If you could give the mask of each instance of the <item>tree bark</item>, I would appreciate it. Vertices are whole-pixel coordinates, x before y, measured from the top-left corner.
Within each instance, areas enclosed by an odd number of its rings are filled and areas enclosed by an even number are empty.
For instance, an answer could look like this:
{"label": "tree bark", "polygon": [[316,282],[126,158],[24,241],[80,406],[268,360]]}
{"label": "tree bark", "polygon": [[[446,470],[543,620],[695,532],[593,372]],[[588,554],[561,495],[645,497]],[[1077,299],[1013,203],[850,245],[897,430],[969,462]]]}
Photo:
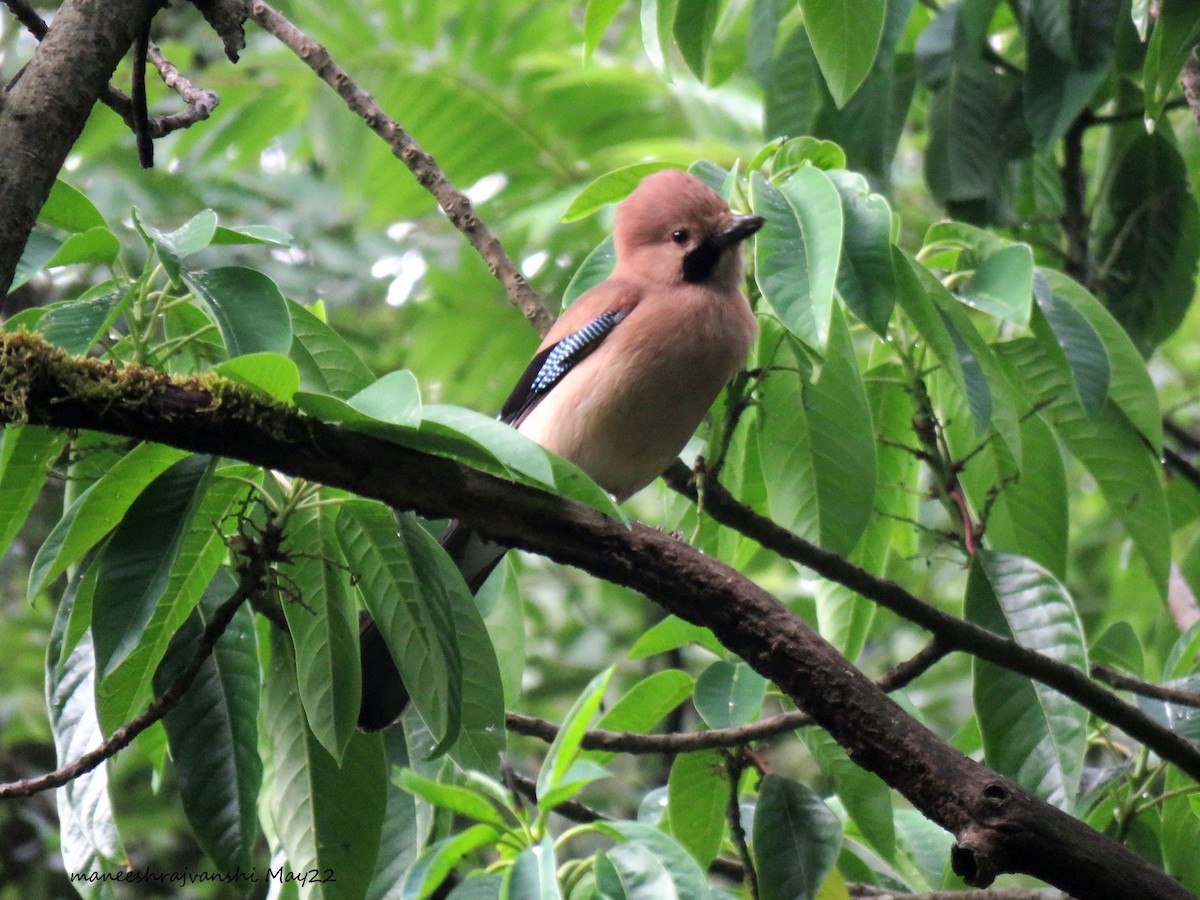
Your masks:
{"label": "tree bark", "polygon": [[0,242],[0,299],[6,296],[30,232],[64,161],[81,133],[89,113],[133,39],[147,25],[161,0],[67,0],[56,14],[48,32],[10,92],[0,94]]}
{"label": "tree bark", "polygon": [[765,591],[730,568],[663,532],[636,524],[629,528],[587,506],[483,474],[454,462],[311,419],[285,407],[259,402],[249,392],[211,381],[175,382],[161,373],[132,366],[119,370],[98,361],[67,357],[34,335],[0,333],[0,423],[25,421],[60,428],[82,428],[164,443],[195,452],[219,454],[347,490],[435,518],[454,516],[486,537],[539,553],[639,591],[684,620],[710,628],[721,642],[781,689],[841,744],[856,763],[880,776],[923,813],[956,836],[953,868],[970,883],[986,887],[999,873],[1023,871],[1084,900],[1189,898],[1193,895],[1131,851],[963,755],[904,712],[836,650]]}

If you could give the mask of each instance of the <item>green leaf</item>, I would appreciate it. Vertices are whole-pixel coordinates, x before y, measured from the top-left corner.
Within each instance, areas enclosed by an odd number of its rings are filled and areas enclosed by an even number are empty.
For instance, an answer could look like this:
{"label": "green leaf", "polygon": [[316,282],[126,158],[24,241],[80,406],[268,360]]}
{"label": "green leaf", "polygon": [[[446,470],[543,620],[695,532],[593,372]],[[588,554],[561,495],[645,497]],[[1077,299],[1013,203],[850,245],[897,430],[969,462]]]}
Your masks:
{"label": "green leaf", "polygon": [[1143,89],[1145,93],[1146,115],[1148,119],[1156,119],[1161,116],[1167,99],[1178,85],[1180,71],[1200,36],[1200,4],[1195,0],[1168,0],[1161,3],[1147,47],[1143,72]]}
{"label": "green leaf", "polygon": [[801,784],[776,775],[765,775],[761,782],[754,816],[752,845],[758,874],[761,900],[813,900],[837,858],[842,836],[842,827],[837,818],[813,791]]}
{"label": "green leaf", "polygon": [[827,733],[813,729],[807,729],[802,732],[804,741],[824,775],[832,780],[834,790],[848,814],[872,849],[886,860],[894,860],[896,846],[896,838],[890,789],[878,776],[856,765],[842,748]]}
{"label": "green leaf", "polygon": [[439,782],[426,778],[408,767],[396,771],[392,778],[395,784],[434,805],[472,819],[504,828],[507,823],[488,796],[469,787]]}
{"label": "green leaf", "polygon": [[1022,326],[1028,325],[1032,301],[1033,260],[1030,248],[1023,244],[1012,244],[989,254],[978,263],[974,273],[958,293],[966,303],[1000,319]]}
{"label": "green leaf", "polygon": [[348,405],[372,419],[396,425],[415,426],[421,421],[422,413],[420,393],[416,378],[411,371],[400,370],[388,373],[349,398]]}
{"label": "green leaf", "polygon": [[[586,186],[572,201],[560,219],[563,222],[571,222],[590,215],[609,203],[615,203],[625,198],[635,189],[645,176],[664,169],[675,167],[668,161],[650,161],[637,163],[619,168],[601,175]],[[589,11],[595,0],[588,7]]]}
{"label": "green leaf", "polygon": [[1087,59],[1076,59],[1070,43],[1070,35],[1057,28],[1052,33],[1037,21],[1039,11],[1057,9],[1065,11],[1065,4],[1057,2],[1031,3],[1033,27],[1024,28],[1027,50],[1027,74],[1022,80],[1024,116],[1037,149],[1051,149],[1061,140],[1072,123],[1089,102],[1106,75],[1116,29],[1116,14],[1105,19],[1103,12],[1093,9],[1079,11],[1080,18],[1097,23],[1099,27],[1088,29]]}
{"label": "green leaf", "polygon": [[705,870],[717,856],[725,829],[725,819],[729,798],[730,788],[720,751],[712,749],[678,754],[671,767],[668,782],[668,817],[672,834],[679,843],[686,848]]}
{"label": "green leaf", "polygon": [[1126,332],[1107,310],[1086,290],[1068,277],[1052,270],[1041,270],[1055,296],[1065,301],[1080,312],[1100,337],[1110,361],[1110,379],[1108,395],[1156,452],[1161,454],[1163,443],[1162,417],[1156,389],[1147,369],[1143,358]]}
{"label": "green leaf", "polygon": [[[1081,707],[1046,686],[988,662],[974,660],[974,699],[988,765],[1060,808],[1070,809],[1079,788],[1087,742],[1087,713]],[[1020,556],[983,550],[973,555],[964,609],[966,619],[1061,663],[1087,672],[1087,658],[1082,626],[1069,593],[1047,570]]]}
{"label": "green leaf", "polygon": [[210,480],[215,460],[207,456],[192,455],[176,463],[154,479],[131,505],[97,561],[100,574],[93,605],[93,637],[95,642],[97,666],[102,678],[107,677],[139,646],[146,626],[167,589],[172,568],[197,507]]}
{"label": "green leaf", "polygon": [[664,865],[648,850],[635,844],[623,844],[596,855],[594,867],[598,900],[672,900],[679,897],[669,873]]}
{"label": "green leaf", "polygon": [[1104,304],[1125,329],[1143,354],[1147,355],[1179,327],[1195,292],[1195,272],[1200,253],[1200,209],[1190,190],[1186,166],[1178,150],[1162,133],[1141,134],[1129,142],[1098,199],[1093,220],[1092,251],[1097,264],[1096,280],[1101,284]]}
{"label": "green leaf", "polygon": [[149,246],[153,247],[173,284],[179,284],[181,273],[181,260],[208,247],[213,240],[217,224],[217,214],[209,209],[203,210],[173,232],[163,233],[142,221],[140,211],[135,208],[131,213],[135,226]]}
{"label": "green leaf", "polygon": [[720,17],[721,7],[721,0],[677,0],[673,30],[677,45],[688,66],[699,80],[705,81],[708,56],[713,37]]}
{"label": "green leaf", "polygon": [[406,876],[400,897],[404,900],[422,900],[432,895],[443,883],[454,868],[466,855],[482,847],[495,843],[500,834],[497,829],[489,825],[475,824],[452,836],[432,844],[423,851]]}
{"label": "green leaf", "polygon": [[213,371],[220,375],[264,393],[271,399],[285,403],[289,402],[300,386],[300,377],[297,365],[289,358],[276,353],[260,352],[235,357],[218,364]]}
{"label": "green leaf", "polygon": [[588,0],[584,13],[584,55],[585,61],[589,60],[623,4],[625,0]]}
{"label": "green leaf", "polygon": [[[29,235],[15,270],[10,292],[28,282],[35,274],[41,271],[61,246],[60,242],[37,231],[33,231]],[[16,327],[15,323],[6,322],[6,327]]]}
{"label": "green leaf", "polygon": [[[637,683],[609,708],[597,723],[595,728],[613,731],[647,733],[690,695],[694,686],[694,679],[687,673],[677,669],[666,669],[654,673]],[[585,751],[584,757],[602,765],[618,755],[615,751],[593,751]]]}
{"label": "green leaf", "polygon": [[326,900],[363,897],[369,885],[379,847],[379,837],[383,822],[387,781],[382,737],[378,734],[353,733],[339,766],[308,730],[295,676],[296,662],[290,640],[277,629],[271,629],[271,660],[264,700],[265,731],[271,736],[273,768],[272,789],[268,804],[277,837],[292,872],[325,871],[336,873],[336,882],[307,882],[301,896]]}
{"label": "green leaf", "polygon": [[876,440],[873,420],[849,330],[839,309],[834,309],[825,360],[818,375],[804,392],[817,498],[821,546],[843,555],[849,554],[858,543],[874,511],[876,488]]}
{"label": "green leaf", "polygon": [[285,248],[291,246],[293,239],[288,233],[267,225],[218,226],[214,232],[210,245],[232,245],[265,244]]}
{"label": "green leaf", "polygon": [[695,643],[719,656],[725,653],[724,649],[709,629],[687,622],[672,615],[655,624],[638,638],[627,654],[630,659],[642,659]]}
{"label": "green leaf", "polygon": [[1076,393],[1088,415],[1093,416],[1100,412],[1108,396],[1111,374],[1109,354],[1102,339],[1088,319],[1072,305],[1051,290],[1044,276],[1040,272],[1035,275],[1034,293],[1040,315],[1035,315],[1032,325],[1034,332],[1047,346],[1051,340],[1058,344],[1069,367]]}
{"label": "green leaf", "polygon": [[[820,107],[822,80],[819,66],[804,26],[790,18],[784,24],[777,19],[762,21],[761,32],[752,31],[752,41],[756,33],[760,34],[766,64],[757,76],[764,89],[764,137],[798,137],[811,131]],[[776,3],[762,2],[754,5],[752,16],[752,30],[760,15],[769,16]],[[780,42],[777,33],[790,24],[787,36]]]}
{"label": "green leaf", "polygon": [[558,790],[564,783],[568,772],[579,755],[582,738],[599,708],[614,668],[610,666],[595,676],[576,700],[563,722],[544,759],[537,781],[537,792],[539,808],[545,812],[554,806]]}
{"label": "green leaf", "polygon": [[607,827],[624,838],[629,843],[649,851],[668,871],[679,897],[688,900],[705,900],[713,895],[704,872],[688,852],[679,844],[656,826],[640,822],[616,821],[610,823]]}
{"label": "green leaf", "polygon": [[538,844],[525,848],[516,858],[507,873],[501,894],[502,900],[562,900],[562,894],[558,884],[556,871],[557,865],[553,841],[548,833]]}
{"label": "green leaf", "polygon": [[842,108],[866,78],[874,63],[883,29],[886,5],[875,0],[800,0],[805,26],[826,83],[837,106]]}
{"label": "green leaf", "polygon": [[122,456],[102,477],[87,488],[63,514],[37,552],[30,570],[27,598],[32,602],[43,589],[94,546],[124,517],[130,506],[148,485],[164,471],[187,455],[184,451],[145,441]]}
{"label": "green leaf", "polygon": [[291,597],[285,587],[278,595],[287,620],[298,666],[296,678],[309,730],[339,764],[356,727],[361,698],[361,671],[359,658],[358,617],[348,571],[342,566],[335,525],[337,507],[321,506],[298,510],[288,521],[285,533],[286,547],[293,548],[290,560],[279,565],[283,585],[297,585],[303,594]]}
{"label": "green leaf", "polygon": [[442,405],[426,405],[421,411],[421,430],[448,429],[455,435],[467,437],[500,462],[515,480],[533,484],[553,490],[556,486],[554,467],[546,451],[511,427],[492,418],[462,407]]}
{"label": "green leaf", "polygon": [[461,659],[462,681],[462,727],[457,741],[449,750],[449,755],[464,769],[488,773],[499,773],[499,755],[505,750],[506,734],[504,723],[505,698],[496,653],[483,620],[458,568],[438,543],[410,513],[400,517],[400,533],[417,582],[425,596],[425,603],[438,619],[439,630],[454,631]]}
{"label": "green leaf", "polygon": [[[201,847],[218,868],[231,871],[239,867],[248,872],[255,867],[252,859],[258,835],[258,797],[262,779],[262,761],[258,753],[259,666],[254,617],[248,606],[240,607],[186,693],[163,719],[184,811]],[[176,633],[154,678],[155,694],[160,696],[192,659],[208,618],[237,588],[236,580],[228,573],[216,580],[202,602],[203,617],[196,610]]]}
{"label": "green leaf", "polygon": [[593,287],[608,278],[615,266],[616,256],[613,239],[610,234],[594,248],[579,266],[563,293],[562,305],[564,309]]}
{"label": "green leaf", "polygon": [[38,217],[38,221],[71,232],[81,233],[96,228],[106,228],[106,222],[97,208],[82,192],[60,179],[56,179]]}
{"label": "green leaf", "polygon": [[[372,883],[366,896],[368,900],[395,900],[396,890],[415,861],[429,833],[432,821],[428,806],[417,802],[415,797],[402,789],[389,779],[387,786],[384,820]],[[384,743],[388,772],[410,765],[410,757],[404,727],[387,728],[381,733]]]}
{"label": "green leaf", "polygon": [[854,173],[838,170],[827,173],[840,195],[845,222],[843,249],[836,282],[838,294],[857,317],[881,337],[886,338],[888,325],[896,300],[896,281],[892,266],[891,245],[892,212],[885,198],[871,192],[865,178]]}
{"label": "green leaf", "polygon": [[[66,765],[98,745],[104,739],[95,708],[95,663],[90,632],[85,632],[73,646],[67,641],[69,621],[76,603],[82,604],[88,601],[82,594],[96,583],[82,571],[73,581],[58,608],[47,647],[46,662],[46,701],[58,765]],[[109,794],[106,762],[72,780],[55,792],[63,867],[69,873],[87,874],[117,871],[127,858],[122,847]],[[112,897],[111,893],[93,889],[85,897]]]}
{"label": "green leaf", "polygon": [[64,442],[63,435],[40,426],[30,425],[6,425],[0,432],[0,557],[4,554],[24,523],[47,477],[49,468],[60,455]]}
{"label": "green leaf", "polygon": [[1002,345],[1006,358],[1016,366],[1033,402],[1043,404],[1043,413],[1072,454],[1082,463],[1097,483],[1111,511],[1126,529],[1143,558],[1153,583],[1165,598],[1170,564],[1170,547],[1162,538],[1168,527],[1169,515],[1163,487],[1161,468],[1140,434],[1123,412],[1110,400],[1099,414],[1089,417],[1072,396],[1066,372],[1046,350],[1033,340],[1025,339]]}
{"label": "green leaf", "polygon": [[64,241],[52,257],[43,264],[47,268],[84,263],[110,264],[115,261],[120,251],[120,244],[116,237],[104,226],[98,226],[81,233],[73,234]]}
{"label": "green leaf", "polygon": [[718,660],[707,667],[696,680],[694,702],[698,712],[710,728],[718,729],[742,726],[754,721],[760,713],[767,685],[766,680],[744,663]]}
{"label": "green leaf", "polygon": [[262,481],[262,471],[246,464],[232,469],[238,478],[215,477],[203,493],[179,546],[163,595],[143,629],[137,647],[114,672],[104,679],[98,692],[102,725],[111,730],[131,718],[149,701],[152,676],[164,656],[171,637],[182,624],[210,585],[227,553],[226,541],[237,527],[237,519],[229,515],[235,505],[245,500],[251,485]]}
{"label": "green leaf", "polygon": [[344,400],[364,389],[375,380],[373,373],[340,335],[311,312],[293,301],[286,300],[291,325],[292,341],[288,355],[298,368],[301,388],[307,392],[327,394]]}
{"label": "green leaf", "polygon": [[108,329],[114,319],[125,294],[113,281],[107,281],[91,289],[78,299],[47,308],[37,324],[37,328],[47,340],[74,355],[85,354]]}
{"label": "green leaf", "polygon": [[777,189],[755,172],[751,174],[751,204],[755,212],[766,218],[766,223],[757,235],[755,245],[755,279],[764,297],[788,329],[810,347],[822,353],[826,342],[842,239],[842,207],[837,189],[826,174],[812,167],[805,167],[798,170]]}
{"label": "green leaf", "polygon": [[260,272],[240,267],[227,267],[206,271],[184,272],[182,276],[187,286],[205,305],[216,320],[230,357],[262,352],[269,352],[287,355],[292,342],[291,319],[284,298],[272,280]]}
{"label": "green leaf", "polygon": [[398,535],[395,521],[387,507],[374,501],[352,500],[342,504],[337,520],[337,533],[349,567],[358,579],[357,585],[368,611],[372,614],[410,692],[413,705],[439,741],[432,755],[441,755],[458,740],[462,724],[463,662],[454,627],[445,624],[452,620],[452,610],[434,607],[446,597],[440,590],[428,590],[418,581],[406,544]]}

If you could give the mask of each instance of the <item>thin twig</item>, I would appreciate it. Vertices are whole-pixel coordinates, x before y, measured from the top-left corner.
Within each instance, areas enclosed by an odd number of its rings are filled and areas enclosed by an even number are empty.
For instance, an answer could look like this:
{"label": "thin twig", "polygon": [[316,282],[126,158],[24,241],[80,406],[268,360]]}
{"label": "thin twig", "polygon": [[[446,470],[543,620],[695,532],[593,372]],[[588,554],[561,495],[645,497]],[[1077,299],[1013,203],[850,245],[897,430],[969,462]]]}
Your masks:
{"label": "thin twig", "polygon": [[1126,690],[1142,696],[1197,708],[1200,708],[1200,692],[1195,692],[1153,684],[1124,674],[1102,664],[1093,664],[1090,670],[1093,677],[1115,688]]}
{"label": "thin twig", "polygon": [[[191,84],[155,45],[150,45],[147,56],[157,69],[164,83],[184,100],[186,107],[179,112],[149,118],[146,132],[153,138],[160,138],[209,118],[221,99],[214,91],[198,88]],[[2,0],[23,26],[40,42],[48,32],[48,25],[26,0]],[[134,103],[130,96],[109,84],[99,99],[122,118],[130,128],[137,133]]]}
{"label": "thin twig", "polygon": [[190,661],[162,694],[149,704],[142,713],[116,729],[111,736],[96,747],[57,769],[43,775],[0,785],[0,799],[30,796],[39,792],[60,787],[94,769],[128,745],[143,731],[158,721],[177,704],[187,691],[214,649],[217,642],[228,626],[237,610],[245,600],[260,588],[260,581],[256,574],[244,577],[234,594],[217,608],[204,630],[195,652]]}
{"label": "thin twig", "polygon": [[[653,734],[595,729],[587,731],[582,740],[583,749],[627,753],[636,755],[681,753],[710,749],[736,748],[813,725],[813,721],[805,712],[791,711],[740,727],[681,733]],[[935,638],[911,658],[898,664],[876,681],[880,689],[889,692],[906,686],[926,671],[949,652],[949,648],[942,645]],[[506,727],[514,733],[537,738],[549,743],[557,736],[558,726],[548,720],[509,711],[506,715]]]}
{"label": "thin twig", "polygon": [[726,807],[726,817],[730,830],[730,834],[742,866],[743,874],[742,879],[751,900],[759,900],[759,890],[757,873],[742,819],[739,789],[742,772],[753,764],[743,754],[726,752],[725,757],[726,775],[729,781],[729,792]]}
{"label": "thin twig", "polygon": [[266,2],[255,0],[252,7],[252,17],[257,24],[289,48],[342,98],[350,110],[359,116],[389,147],[394,155],[409,168],[419,184],[432,194],[455,228],[459,230],[488,265],[491,272],[503,285],[510,300],[526,317],[540,335],[545,335],[553,322],[553,317],[503,248],[497,237],[489,230],[475,211],[469,198],[452,184],[431,155],[393,119],[389,116],[372,96],[357,85],[347,72],[338,65],[323,46],[311,38]]}

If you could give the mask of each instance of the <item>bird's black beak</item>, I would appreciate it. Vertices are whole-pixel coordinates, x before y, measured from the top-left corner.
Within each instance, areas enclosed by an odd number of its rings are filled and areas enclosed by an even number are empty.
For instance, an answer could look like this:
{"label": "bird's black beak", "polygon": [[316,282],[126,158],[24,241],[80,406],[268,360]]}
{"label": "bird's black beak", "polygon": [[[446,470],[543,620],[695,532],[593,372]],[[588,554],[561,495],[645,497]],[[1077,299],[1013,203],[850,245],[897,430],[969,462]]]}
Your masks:
{"label": "bird's black beak", "polygon": [[763,226],[765,220],[762,216],[750,214],[733,216],[731,224],[715,236],[715,241],[721,249],[741,242],[753,235]]}

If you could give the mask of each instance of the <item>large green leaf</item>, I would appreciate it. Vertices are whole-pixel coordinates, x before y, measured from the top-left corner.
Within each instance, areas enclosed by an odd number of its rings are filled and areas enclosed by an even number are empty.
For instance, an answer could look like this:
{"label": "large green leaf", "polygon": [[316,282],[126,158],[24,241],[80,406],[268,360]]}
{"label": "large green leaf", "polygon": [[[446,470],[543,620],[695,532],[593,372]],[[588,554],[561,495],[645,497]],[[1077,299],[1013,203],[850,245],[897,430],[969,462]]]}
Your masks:
{"label": "large green leaf", "polygon": [[1097,266],[1096,277],[1103,301],[1143,353],[1148,354],[1179,327],[1194,295],[1196,266],[1200,255],[1200,209],[1189,185],[1186,165],[1173,143],[1160,131],[1139,135],[1129,142],[1099,196],[1093,218],[1092,252]]}
{"label": "large green leaf", "polygon": [[216,320],[230,357],[253,353],[266,352],[287,355],[292,343],[291,319],[285,300],[274,282],[262,273],[242,267],[227,267],[206,271],[184,272],[182,277],[187,286],[208,308]]}
{"label": "large green leaf", "polygon": [[87,488],[66,511],[39,548],[30,570],[27,595],[31,602],[42,589],[79,559],[121,521],[130,506],[146,487],[167,468],[187,455],[184,451],[147,441],[123,455],[102,477]]}
{"label": "large green leaf", "polygon": [[143,641],[145,628],[168,587],[171,571],[215,465],[215,459],[194,454],[176,463],[154,479],[131,505],[97,561],[100,574],[93,604],[93,635],[98,670],[102,678],[111,674]]}
{"label": "large green leaf", "polygon": [[64,441],[63,435],[43,427],[31,425],[6,425],[0,433],[0,556],[4,553],[24,523],[48,475],[48,467],[59,457]]}
{"label": "large green leaf", "polygon": [[1097,415],[1088,416],[1072,394],[1066,367],[1034,339],[1022,339],[1000,346],[1007,360],[1015,366],[1028,390],[1032,401],[1044,405],[1043,413],[1071,453],[1085,466],[1098,485],[1111,511],[1126,529],[1143,558],[1153,582],[1165,598],[1170,564],[1170,546],[1161,537],[1169,531],[1169,515],[1163,487],[1161,467],[1128,417],[1110,400]]}
{"label": "large green leaf", "polygon": [[[1050,688],[988,662],[974,660],[974,699],[988,765],[1017,781],[1052,804],[1069,810],[1079,788],[1087,742],[1087,711]],[[967,619],[1059,662],[1087,672],[1087,658],[1083,630],[1070,595],[1050,573],[1029,559],[1011,554],[980,550],[972,559],[964,610]]]}
{"label": "large green leaf", "polygon": [[374,379],[372,372],[353,351],[345,339],[310,311],[291,300],[287,300],[287,308],[291,323],[292,341],[288,354],[299,370],[301,388],[306,391],[334,396],[344,400],[367,387]]}
{"label": "large green leaf", "polygon": [[[262,762],[258,750],[258,718],[260,677],[254,615],[245,605],[234,616],[183,698],[163,718],[180,795],[188,820],[206,854],[220,869],[251,871],[258,832],[258,796],[262,780]],[[238,587],[232,575],[226,572],[205,596],[201,606],[176,633],[154,678],[155,693],[161,695],[193,657],[205,625],[215,610]]]}
{"label": "large green leaf", "polygon": [[755,279],[764,297],[787,328],[801,340],[819,352],[823,352],[828,335],[833,294],[841,251],[843,223],[841,202],[837,189],[826,174],[812,167],[802,167],[777,188],[756,173],[751,174],[751,206],[767,220],[755,240]]}
{"label": "large green leaf", "polygon": [[566,716],[544,759],[537,781],[537,792],[539,807],[547,811],[564,798],[564,788],[570,787],[569,773],[580,753],[580,745],[584,735],[603,700],[603,696],[613,672],[613,667],[609,667],[595,676],[579,696]]}
{"label": "large green leaf", "polygon": [[105,219],[93,203],[81,191],[60,179],[56,179],[38,217],[38,221],[72,232],[81,233],[97,227],[106,227]]}
{"label": "large green leaf", "polygon": [[652,852],[638,845],[629,843],[619,845],[606,852],[599,853],[595,859],[594,868],[598,900],[673,900],[679,896],[669,872]]}
{"label": "large green leaf", "polygon": [[752,844],[759,882],[761,900],[813,900],[837,858],[842,838],[842,827],[837,818],[813,791],[801,784],[777,775],[766,775],[761,782],[754,816]]}
{"label": "large green leaf", "polygon": [[[386,807],[373,879],[366,900],[395,900],[407,872],[415,861],[431,824],[427,805],[417,803],[416,798],[389,779],[386,794]],[[388,771],[393,772],[409,765],[410,757],[404,727],[385,729],[382,733],[385,748]]]}
{"label": "large green leaf", "polygon": [[186,532],[181,538],[163,595],[143,629],[137,648],[101,684],[97,691],[102,725],[110,729],[128,720],[149,700],[151,681],[173,635],[186,619],[211,583],[227,553],[227,541],[237,527],[236,518],[229,513],[263,477],[261,470],[240,464],[224,471],[228,477],[219,476],[212,481],[201,497]]}
{"label": "large green leaf", "polygon": [[425,848],[405,877],[401,894],[402,900],[422,900],[433,895],[446,880],[456,865],[468,854],[482,847],[495,843],[500,833],[494,826],[485,824],[474,824],[451,836],[436,842]]}
{"label": "large green leaf", "polygon": [[433,606],[445,600],[442,590],[428,589],[419,582],[405,543],[398,535],[395,521],[386,506],[372,501],[352,500],[343,504],[337,519],[337,535],[366,606],[374,618],[408,688],[414,706],[439,741],[434,755],[446,752],[458,739],[462,728],[463,662],[456,630],[451,626],[453,610]]}
{"label": "large green leaf", "polygon": [[709,51],[719,19],[722,5],[721,0],[677,0],[674,28],[676,43],[688,66],[699,80],[705,80]]}
{"label": "large green leaf", "polygon": [[562,900],[563,896],[559,887],[556,871],[557,865],[553,841],[548,833],[540,843],[525,848],[516,858],[507,872],[500,896],[505,900]]}
{"label": "large green leaf", "polygon": [[[777,4],[761,2],[754,5],[751,39],[761,41],[765,62],[758,77],[764,89],[764,136],[768,138],[781,137],[795,137],[809,133],[820,106],[822,80],[819,67],[808,35],[802,24],[792,18],[785,23],[766,18]],[[778,35],[781,29],[787,29],[785,38],[780,42]],[[758,30],[753,27],[761,21]]]}
{"label": "large green leaf", "polygon": [[1112,374],[1108,350],[1095,328],[1080,311],[1051,290],[1044,276],[1040,272],[1035,276],[1034,289],[1038,312],[1033,316],[1032,329],[1048,347],[1050,335],[1059,346],[1070,370],[1076,393],[1085,411],[1092,416],[1101,410],[1107,398]]}
{"label": "large green leaf", "polygon": [[888,324],[896,301],[896,281],[892,266],[891,243],[892,212],[885,198],[871,192],[866,180],[855,173],[835,170],[827,173],[840,195],[845,221],[843,250],[837,276],[837,292],[855,315],[881,337],[886,337]]}
{"label": "large green leaf", "polygon": [[715,749],[678,754],[672,764],[668,781],[668,817],[672,834],[692,855],[701,866],[707,869],[718,853],[725,830],[725,820],[729,799],[730,787],[721,752]]}
{"label": "large green leaf", "polygon": [[264,722],[273,746],[272,790],[268,803],[274,829],[292,872],[305,873],[312,870],[336,873],[334,880],[308,879],[300,887],[300,897],[327,900],[361,898],[369,886],[376,859],[385,808],[387,777],[381,735],[355,732],[346,747],[340,767],[307,728],[296,679],[296,662],[290,640],[277,629],[271,629],[271,661],[264,698]]}
{"label": "large green leaf", "polygon": [[744,663],[719,660],[710,664],[697,679],[694,694],[694,705],[708,726],[716,729],[742,726],[752,721],[760,714],[767,684],[766,680]]}
{"label": "large green leaf", "polygon": [[[90,633],[85,632],[73,645],[67,640],[69,624],[75,604],[90,602],[90,596],[83,596],[95,588],[95,569],[88,572],[86,568],[73,581],[59,606],[47,646],[45,687],[50,728],[54,740],[57,764],[65,765],[91,750],[104,739],[97,717],[95,702],[95,661]],[[126,858],[121,843],[109,794],[107,762],[71,780],[55,793],[63,867],[69,874],[108,873],[118,870]],[[116,895],[106,883],[78,882],[87,898],[112,898]]]}
{"label": "large green leaf", "polygon": [[800,0],[805,26],[826,83],[837,106],[842,107],[867,77],[875,60],[884,25],[886,4],[873,0]]}
{"label": "large green leaf", "polygon": [[496,653],[483,620],[459,570],[434,538],[409,514],[400,517],[400,534],[415,576],[430,609],[439,618],[438,629],[454,630],[462,662],[462,729],[457,741],[449,751],[450,756],[464,769],[499,774],[499,755],[505,750],[506,734],[504,723],[505,698]]}
{"label": "large green leaf", "polygon": [[37,324],[37,328],[47,340],[72,354],[84,354],[100,339],[111,324],[117,313],[125,293],[111,280],[94,287],[77,299],[48,308]]}
{"label": "large green leaf", "polygon": [[667,161],[651,161],[631,164],[608,172],[598,177],[589,184],[576,196],[563,214],[562,221],[569,222],[586,217],[606,205],[622,200],[634,190],[644,177],[650,174],[673,166]]}
{"label": "large green leaf", "polygon": [[895,859],[896,833],[890,789],[878,776],[856,765],[841,747],[825,732],[807,728],[803,733],[803,740],[820,768],[823,775],[832,780],[834,791],[850,817],[873,850],[886,860]]}
{"label": "large green leaf", "polygon": [[280,566],[281,588],[279,597],[289,628],[297,663],[296,679],[309,730],[335,760],[340,762],[356,727],[361,697],[357,610],[348,572],[342,565],[335,524],[337,506],[319,506],[298,510],[287,522],[284,541],[291,558]]}
{"label": "large green leaf", "polygon": [[1061,139],[1076,117],[1087,105],[1105,77],[1120,13],[1116,3],[1093,3],[1085,10],[1076,6],[1080,27],[1084,53],[1076,54],[1071,44],[1070,22],[1065,21],[1068,0],[1042,0],[1029,4],[1031,12],[1024,30],[1028,60],[1026,76],[1022,79],[1024,116],[1036,146],[1040,149],[1053,147]]}
{"label": "large green leaf", "polygon": [[627,841],[650,852],[666,869],[680,898],[688,900],[706,900],[713,895],[704,871],[682,846],[654,825],[642,822],[618,821],[611,823],[608,827]]}

